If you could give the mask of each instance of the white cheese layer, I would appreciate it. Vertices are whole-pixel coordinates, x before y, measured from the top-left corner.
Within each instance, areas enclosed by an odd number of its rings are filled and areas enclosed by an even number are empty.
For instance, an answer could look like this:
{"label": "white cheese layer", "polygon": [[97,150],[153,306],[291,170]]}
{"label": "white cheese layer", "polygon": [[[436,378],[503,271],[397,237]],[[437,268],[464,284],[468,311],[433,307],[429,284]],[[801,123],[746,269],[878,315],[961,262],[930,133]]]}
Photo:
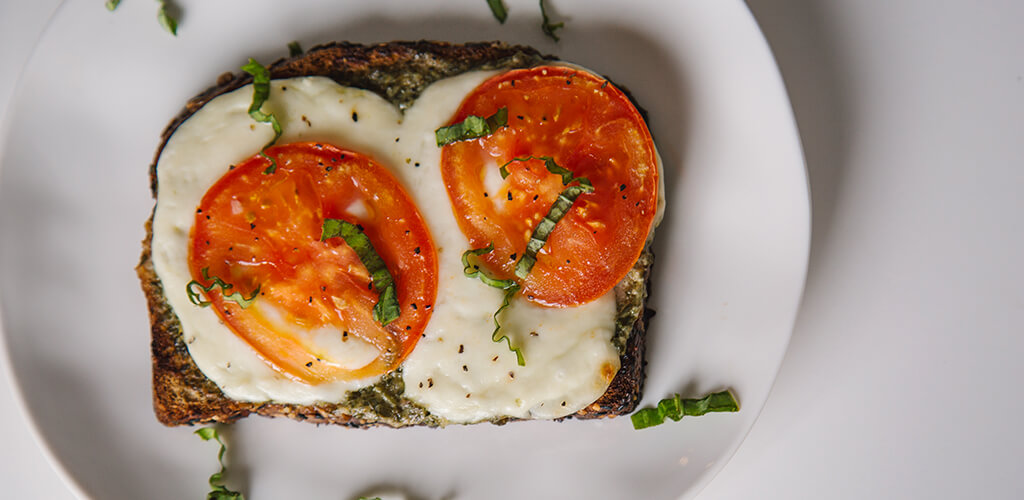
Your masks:
{"label": "white cheese layer", "polygon": [[[285,132],[278,142],[321,141],[369,155],[394,174],[414,200],[427,223],[439,254],[438,296],[424,336],[402,366],[407,397],[451,422],[472,422],[496,417],[555,418],[576,412],[602,395],[619,367],[619,356],[611,342],[615,324],[616,305],[613,292],[581,307],[558,309],[541,308],[518,297],[502,315],[503,330],[524,353],[527,365],[520,367],[505,343],[492,342],[493,314],[501,304],[502,293],[462,274],[461,254],[470,246],[457,226],[440,173],[440,149],[435,145],[434,130],[447,122],[467,93],[495,72],[473,72],[434,83],[404,114],[373,92],[343,87],[326,78],[312,77],[274,81],[264,110],[275,112]],[[231,398],[243,401],[272,401],[300,404],[343,401],[347,392],[371,384],[378,379],[342,382],[313,386],[292,380],[269,367],[249,346],[226,327],[212,310],[191,305],[184,290],[191,279],[187,262],[190,233],[196,209],[207,189],[229,170],[229,166],[250,157],[274,136],[269,125],[256,123],[247,114],[253,90],[248,86],[213,99],[181,125],[167,143],[158,163],[158,201],[153,224],[153,262],[168,301],[180,319],[189,351],[199,368]],[[365,352],[351,351],[351,359],[365,359]]]}

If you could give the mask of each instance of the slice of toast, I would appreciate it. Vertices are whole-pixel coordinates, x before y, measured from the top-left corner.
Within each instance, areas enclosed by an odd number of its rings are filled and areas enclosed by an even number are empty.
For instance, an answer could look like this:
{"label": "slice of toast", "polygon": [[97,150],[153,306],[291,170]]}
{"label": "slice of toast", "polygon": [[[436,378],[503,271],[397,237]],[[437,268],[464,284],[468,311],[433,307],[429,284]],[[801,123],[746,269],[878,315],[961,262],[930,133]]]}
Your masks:
{"label": "slice of toast", "polygon": [[[447,422],[404,397],[393,397],[404,390],[400,370],[384,376],[378,384],[359,390],[353,399],[372,403],[361,406],[326,402],[310,405],[301,405],[273,402],[243,402],[230,399],[200,371],[189,354],[178,318],[165,299],[161,282],[154,269],[151,257],[152,220],[147,221],[141,259],[136,269],[148,302],[151,322],[154,409],[158,419],[167,426],[232,421],[252,413],[357,427],[384,425],[395,427],[411,425],[444,426]],[[371,90],[403,109],[432,82],[476,69],[512,69],[532,66],[549,59],[531,48],[495,43],[454,44],[420,41],[365,45],[334,43],[317,47],[302,55],[279,60],[268,67],[273,77],[326,76],[343,85]],[[621,367],[605,393],[596,401],[568,418],[589,419],[627,414],[637,406],[643,384],[644,340],[648,316],[645,308],[647,285],[654,256],[646,247],[634,267],[616,287],[617,321],[614,342],[620,354]],[[150,169],[151,189],[155,198],[157,193],[157,161],[168,139],[181,124],[211,99],[250,83],[253,78],[243,73],[221,75],[214,86],[192,99],[166,129]],[[514,419],[500,416],[491,422],[500,424]]]}

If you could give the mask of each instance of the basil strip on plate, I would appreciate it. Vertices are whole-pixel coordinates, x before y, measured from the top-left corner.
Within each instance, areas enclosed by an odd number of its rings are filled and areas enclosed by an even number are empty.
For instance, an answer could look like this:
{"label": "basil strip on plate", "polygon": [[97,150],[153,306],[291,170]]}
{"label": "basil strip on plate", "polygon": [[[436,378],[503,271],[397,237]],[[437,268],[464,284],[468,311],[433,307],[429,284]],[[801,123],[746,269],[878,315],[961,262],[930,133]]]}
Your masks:
{"label": "basil strip on plate", "polygon": [[378,301],[372,311],[374,320],[385,326],[399,317],[400,311],[394,279],[388,270],[383,260],[375,250],[369,239],[359,226],[340,219],[325,218],[322,227],[321,241],[335,237],[341,237],[355,252],[370,274],[372,285],[379,295]]}
{"label": "basil strip on plate", "polygon": [[500,334],[501,326],[497,316],[510,305],[511,298],[520,290],[520,286],[513,280],[500,280],[489,276],[482,271],[479,266],[470,262],[470,256],[479,256],[494,251],[493,242],[485,248],[467,250],[462,256],[462,260],[464,267],[464,276],[471,278],[478,278],[485,284],[492,287],[501,289],[505,291],[502,304],[493,315],[495,328],[492,334],[492,341],[497,342],[506,341],[509,350],[516,354],[518,366],[525,366],[525,360],[520,348],[513,346],[510,338],[505,334]]}
{"label": "basil strip on plate", "polygon": [[739,405],[731,391],[727,390],[710,394],[701,399],[683,399],[677,394],[669,398],[662,399],[655,408],[648,408],[642,409],[630,416],[634,429],[641,429],[662,424],[666,417],[677,422],[684,416],[699,416],[713,412],[735,412],[739,410]]}
{"label": "basil strip on plate", "polygon": [[506,20],[508,15],[507,11],[504,5],[501,0],[487,0],[487,4],[489,5],[491,11],[494,16],[499,22],[503,24]]}
{"label": "basil strip on plate", "polygon": [[[169,14],[168,15],[166,1],[162,0],[158,2],[159,6],[157,17],[160,24],[167,31],[176,36],[177,26],[177,20]],[[116,2],[115,7],[116,9]]]}
{"label": "basil strip on plate", "polygon": [[555,23],[551,23],[545,9],[544,0],[539,0],[540,9],[542,16],[542,31],[556,42],[557,42],[561,39],[555,34],[555,30],[560,29],[564,27],[564,22]]}
{"label": "basil strip on plate", "polygon": [[105,8],[106,7],[108,11],[113,11],[119,6],[120,2],[120,0],[107,0],[105,4]]}
{"label": "basil strip on plate", "polygon": [[256,299],[260,291],[260,285],[255,289],[250,297],[246,298],[239,292],[228,293],[226,292],[234,286],[225,282],[220,278],[215,276],[211,278],[208,274],[209,266],[201,269],[202,276],[204,281],[213,280],[212,285],[206,286],[195,280],[190,281],[186,286],[186,290],[189,300],[195,305],[202,307],[208,307],[212,302],[207,300],[203,300],[201,293],[193,287],[197,287],[204,293],[208,294],[215,288],[219,288],[224,299],[236,302],[240,307],[244,309],[250,306]]}
{"label": "basil strip on plate", "polygon": [[193,432],[197,435],[204,441],[214,440],[220,445],[220,449],[218,453],[218,461],[221,467],[219,471],[211,475],[209,479],[209,483],[211,490],[207,496],[207,500],[244,500],[244,496],[239,492],[232,491],[222,484],[224,475],[226,472],[226,467],[223,460],[227,448],[214,427],[204,427]]}
{"label": "basil strip on plate", "polygon": [[292,57],[298,56],[303,54],[303,50],[300,45],[298,41],[292,41],[287,44],[289,51],[289,56]]}
{"label": "basil strip on plate", "polygon": [[545,216],[534,229],[527,244],[524,254],[516,263],[515,274],[521,279],[526,279],[536,262],[536,257],[550,235],[558,221],[568,212],[579,195],[585,193],[593,192],[594,188],[589,180],[583,177],[575,177],[571,171],[558,165],[552,157],[546,156],[529,156],[510,160],[500,167],[499,171],[503,179],[508,177],[507,165],[517,161],[544,160],[546,168],[550,173],[561,176],[563,185],[567,185],[573,182],[578,182],[578,184],[566,188],[562,191]]}
{"label": "basil strip on plate", "polygon": [[503,107],[487,118],[474,115],[467,116],[463,121],[435,130],[435,137],[437,145],[441,147],[455,142],[483,137],[491,134],[503,127],[508,126],[508,107]]}
{"label": "basil strip on plate", "polygon": [[275,137],[262,148],[260,155],[271,161],[271,165],[263,171],[266,175],[276,171],[277,166],[276,160],[266,154],[265,150],[275,144],[282,134],[282,129],[274,113],[264,113],[261,108],[269,97],[270,89],[270,71],[252,58],[250,58],[248,63],[242,67],[243,71],[253,76],[253,99],[247,113],[256,121],[263,123],[270,123],[275,133]]}

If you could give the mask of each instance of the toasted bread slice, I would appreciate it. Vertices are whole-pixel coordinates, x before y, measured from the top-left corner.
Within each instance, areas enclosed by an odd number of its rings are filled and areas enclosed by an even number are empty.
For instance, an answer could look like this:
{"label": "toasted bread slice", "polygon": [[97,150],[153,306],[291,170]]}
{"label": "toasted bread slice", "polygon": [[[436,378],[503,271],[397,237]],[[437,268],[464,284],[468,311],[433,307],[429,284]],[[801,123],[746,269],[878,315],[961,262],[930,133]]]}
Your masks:
{"label": "toasted bread slice", "polygon": [[[147,223],[141,259],[136,269],[148,302],[151,322],[154,409],[158,419],[166,425],[184,425],[232,421],[250,414],[288,417],[299,420],[359,427],[381,425],[396,427],[412,425],[442,426],[449,423],[403,397],[395,398],[404,388],[400,370],[386,376],[377,384],[357,391],[360,401],[371,401],[372,405],[360,406],[325,402],[308,406],[273,402],[243,402],[230,399],[199,369],[189,354],[178,318],[165,299],[162,283],[152,267],[152,216]],[[344,85],[374,91],[402,109],[417,98],[425,87],[437,80],[477,69],[506,69],[528,67],[549,59],[531,48],[495,43],[454,44],[420,41],[365,45],[334,43],[317,47],[302,55],[279,60],[269,66],[273,79],[303,76],[326,76]],[[648,316],[645,307],[648,280],[654,256],[646,247],[635,266],[616,288],[617,316],[615,342],[620,354],[621,367],[605,394],[596,401],[568,418],[589,419],[627,414],[638,404],[643,382],[644,339]],[[183,110],[166,128],[150,170],[152,193],[157,194],[157,161],[168,139],[182,123],[211,99],[250,83],[251,77],[243,73],[222,75],[214,85],[188,102]],[[515,419],[500,417],[491,421],[499,424]]]}

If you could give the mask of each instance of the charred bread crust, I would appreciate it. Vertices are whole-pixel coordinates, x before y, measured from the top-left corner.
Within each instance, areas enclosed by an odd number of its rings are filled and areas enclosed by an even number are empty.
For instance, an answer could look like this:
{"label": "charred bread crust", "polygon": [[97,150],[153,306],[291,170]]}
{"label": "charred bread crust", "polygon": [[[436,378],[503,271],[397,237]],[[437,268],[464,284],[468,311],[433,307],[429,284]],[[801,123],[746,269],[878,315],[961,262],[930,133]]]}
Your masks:
{"label": "charred bread crust", "polygon": [[[151,324],[152,377],[154,410],[159,421],[168,426],[231,422],[252,414],[355,427],[420,425],[443,426],[445,421],[404,400],[388,401],[392,410],[360,417],[342,404],[328,403],[301,405],[266,402],[243,402],[230,399],[200,371],[188,351],[178,318],[165,299],[162,285],[152,263],[152,214],[147,222],[142,254],[136,270],[147,299]],[[475,69],[530,67],[549,59],[530,47],[508,45],[499,42],[460,44],[424,41],[369,44],[332,43],[315,47],[305,54],[276,61],[267,67],[275,79],[303,76],[326,76],[341,84],[374,91],[402,109],[413,101],[426,86],[437,80]],[[634,410],[640,398],[644,375],[644,339],[649,316],[641,306],[620,351],[620,368],[606,392],[595,402],[567,418],[592,419],[626,414]],[[250,83],[253,79],[245,73],[229,74],[218,77],[216,84],[190,100],[165,129],[150,168],[150,188],[155,199],[157,194],[157,162],[169,138],[182,123],[211,99]],[[638,292],[644,302],[653,256],[647,247],[632,272],[641,274]],[[492,423],[500,424],[516,419],[498,418]],[[393,376],[389,380],[401,382],[401,377]]]}

